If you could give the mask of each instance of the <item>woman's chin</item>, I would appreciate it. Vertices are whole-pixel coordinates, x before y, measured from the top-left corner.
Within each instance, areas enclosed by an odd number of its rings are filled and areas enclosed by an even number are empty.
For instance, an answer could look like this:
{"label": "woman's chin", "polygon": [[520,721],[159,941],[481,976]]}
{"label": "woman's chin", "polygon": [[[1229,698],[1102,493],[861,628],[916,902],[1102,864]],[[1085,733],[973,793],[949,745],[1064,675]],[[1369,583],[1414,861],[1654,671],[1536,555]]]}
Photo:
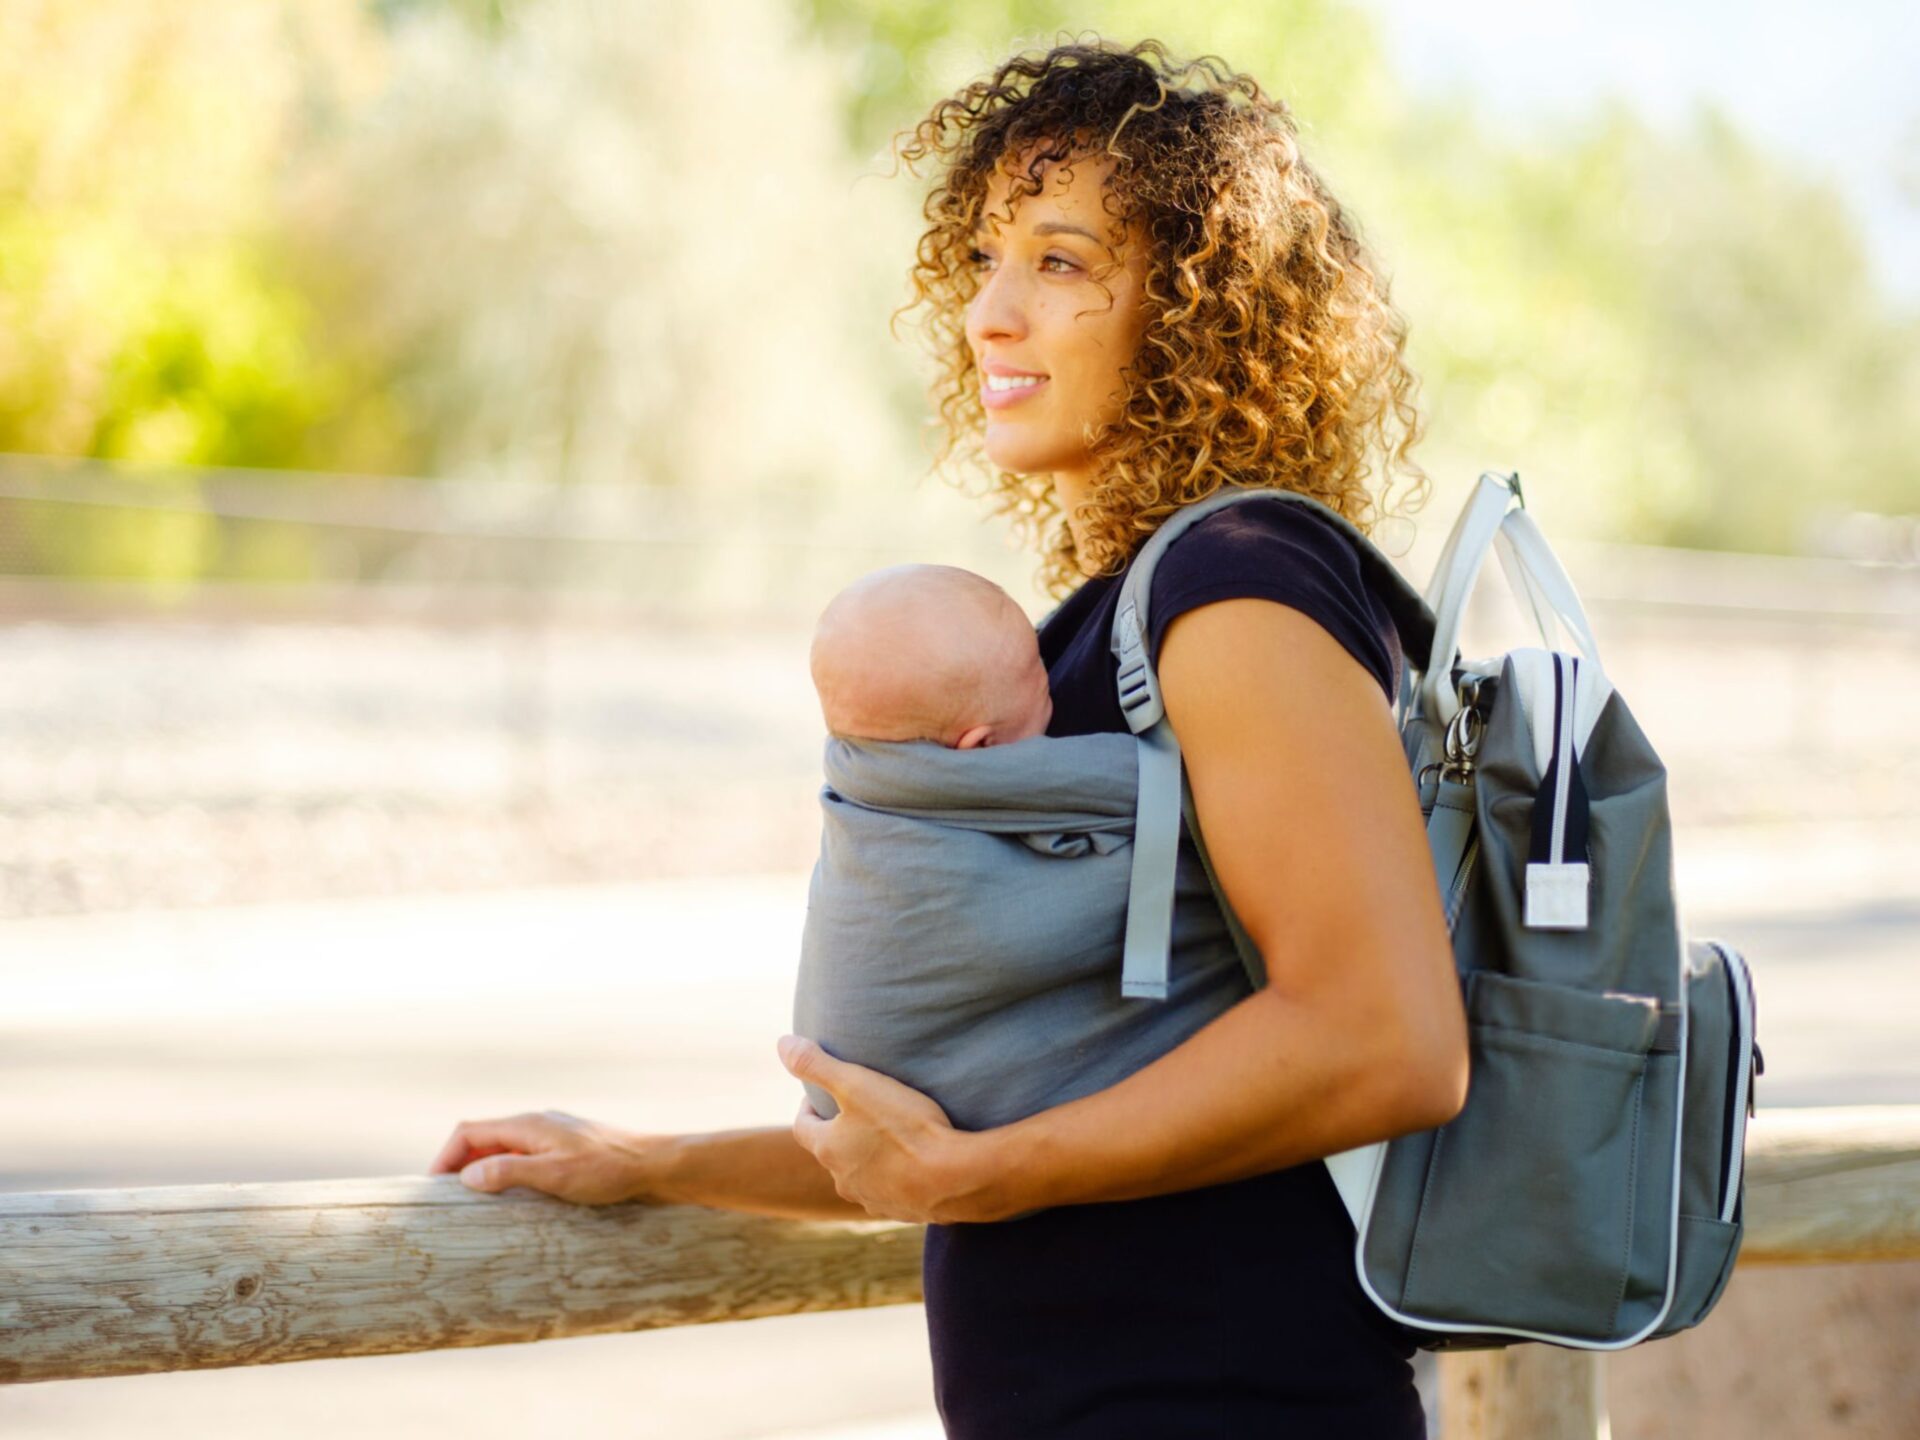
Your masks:
{"label": "woman's chin", "polygon": [[1024,475],[1048,473],[1059,467],[1059,452],[1057,447],[1032,444],[1030,437],[1006,433],[1018,427],[1001,427],[990,421],[987,430],[984,448],[986,456],[997,468],[1011,473]]}

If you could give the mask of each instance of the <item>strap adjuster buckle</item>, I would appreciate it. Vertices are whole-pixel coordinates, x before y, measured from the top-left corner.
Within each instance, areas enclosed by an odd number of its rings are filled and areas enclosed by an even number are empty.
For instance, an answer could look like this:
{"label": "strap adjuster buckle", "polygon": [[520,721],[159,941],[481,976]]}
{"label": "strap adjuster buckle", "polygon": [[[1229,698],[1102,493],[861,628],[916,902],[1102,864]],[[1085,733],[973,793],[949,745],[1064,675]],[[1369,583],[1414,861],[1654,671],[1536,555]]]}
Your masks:
{"label": "strap adjuster buckle", "polygon": [[1164,716],[1164,711],[1139,628],[1135,608],[1128,604],[1117,617],[1114,652],[1118,661],[1117,680],[1118,702],[1132,732],[1137,735],[1145,733]]}

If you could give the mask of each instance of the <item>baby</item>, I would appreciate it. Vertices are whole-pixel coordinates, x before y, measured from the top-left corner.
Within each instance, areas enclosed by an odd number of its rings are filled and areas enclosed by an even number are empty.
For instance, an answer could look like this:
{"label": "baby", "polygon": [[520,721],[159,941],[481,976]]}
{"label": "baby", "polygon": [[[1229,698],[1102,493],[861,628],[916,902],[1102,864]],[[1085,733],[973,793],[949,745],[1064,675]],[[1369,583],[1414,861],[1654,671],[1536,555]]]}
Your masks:
{"label": "baby", "polygon": [[1045,734],[1053,706],[1033,624],[1009,594],[986,578],[956,566],[906,563],[870,572],[832,598],[817,623],[809,663],[827,728],[832,735],[881,741],[931,740],[954,750],[1006,744]]}
{"label": "baby", "polygon": [[[1249,993],[1248,975],[1198,857],[1189,846],[1163,856],[1164,880],[1150,899],[1167,931],[1167,997],[1125,988],[1141,741],[1125,731],[1045,737],[1054,711],[1034,629],[1010,597],[982,577],[949,566],[905,565],[867,575],[836,596],[821,615],[810,658],[830,736],[822,746],[820,854],[809,881],[790,1028],[838,1058],[876,1070],[932,1098],[958,1130],[993,1129],[1110,1086],[1195,1033]],[[801,1082],[814,1111],[831,1119],[840,1106],[816,1081]]]}

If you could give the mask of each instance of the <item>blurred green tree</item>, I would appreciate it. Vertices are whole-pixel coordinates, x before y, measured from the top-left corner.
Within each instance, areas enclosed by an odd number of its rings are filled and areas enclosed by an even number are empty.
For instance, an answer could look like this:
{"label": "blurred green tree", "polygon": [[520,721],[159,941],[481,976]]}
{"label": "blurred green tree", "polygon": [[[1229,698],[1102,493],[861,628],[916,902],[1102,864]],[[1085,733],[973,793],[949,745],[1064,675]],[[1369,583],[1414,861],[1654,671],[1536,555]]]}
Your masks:
{"label": "blurred green tree", "polygon": [[353,60],[358,38],[354,14],[319,2],[259,6],[227,0],[172,8],[120,3],[49,5],[0,0],[0,90],[9,100],[0,110],[0,450],[135,461],[128,477],[186,510],[20,511],[11,528],[24,551],[10,563],[71,573],[176,578],[206,571],[225,547],[215,520],[192,512],[193,476],[163,468],[199,465],[408,467],[414,457],[404,420],[367,385],[354,405],[354,357],[315,349],[309,299],[279,265],[276,169],[285,125],[306,76],[319,66]]}

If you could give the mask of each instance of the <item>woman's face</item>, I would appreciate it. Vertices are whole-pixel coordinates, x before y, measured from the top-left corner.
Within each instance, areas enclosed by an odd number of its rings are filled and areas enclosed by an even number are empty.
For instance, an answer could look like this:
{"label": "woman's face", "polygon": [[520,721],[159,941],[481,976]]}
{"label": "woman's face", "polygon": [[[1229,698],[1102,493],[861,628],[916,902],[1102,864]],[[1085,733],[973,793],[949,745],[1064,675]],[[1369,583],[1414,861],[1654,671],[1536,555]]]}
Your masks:
{"label": "woman's face", "polygon": [[1091,465],[1087,431],[1117,415],[1122,401],[1122,370],[1134,357],[1144,322],[1145,249],[1135,228],[1124,236],[1101,208],[1101,187],[1112,161],[1098,157],[1046,164],[1041,191],[1021,198],[1010,221],[1003,220],[1011,184],[1004,172],[993,175],[973,257],[980,288],[967,309],[966,334],[976,363],[985,408],[987,456],[1001,469],[1020,474],[1051,473],[1068,505],[1086,491]]}

